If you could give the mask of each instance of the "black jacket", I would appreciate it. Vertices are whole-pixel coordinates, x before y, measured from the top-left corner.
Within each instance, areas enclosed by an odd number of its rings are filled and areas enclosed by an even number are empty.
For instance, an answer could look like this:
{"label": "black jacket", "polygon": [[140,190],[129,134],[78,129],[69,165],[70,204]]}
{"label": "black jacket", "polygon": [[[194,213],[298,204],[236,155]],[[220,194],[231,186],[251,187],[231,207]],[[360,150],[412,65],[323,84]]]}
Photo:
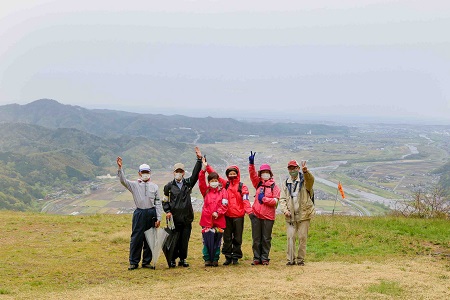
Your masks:
{"label": "black jacket", "polygon": [[164,191],[165,199],[163,202],[163,208],[166,213],[171,212],[173,216],[174,222],[180,224],[188,224],[193,222],[194,216],[191,199],[191,193],[192,189],[195,185],[198,179],[198,176],[202,166],[202,161],[198,158],[193,170],[191,177],[182,179],[183,183],[181,190],[176,183],[175,179],[167,183],[164,187]]}

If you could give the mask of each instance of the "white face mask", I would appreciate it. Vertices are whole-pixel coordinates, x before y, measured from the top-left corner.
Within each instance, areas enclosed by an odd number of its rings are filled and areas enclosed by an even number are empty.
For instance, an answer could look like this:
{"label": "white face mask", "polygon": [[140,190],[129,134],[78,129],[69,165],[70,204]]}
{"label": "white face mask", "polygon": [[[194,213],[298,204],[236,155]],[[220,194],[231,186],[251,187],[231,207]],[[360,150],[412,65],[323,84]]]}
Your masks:
{"label": "white face mask", "polygon": [[271,177],[269,173],[263,173],[262,175],[261,173],[261,177],[263,180],[267,180],[271,178],[269,177]]}
{"label": "white face mask", "polygon": [[178,173],[178,172],[174,174],[174,178],[178,181],[180,181],[182,179],[183,175],[183,173]]}
{"label": "white face mask", "polygon": [[148,181],[150,178],[150,174],[148,173],[142,173],[141,175],[141,179],[144,181]]}
{"label": "white face mask", "polygon": [[217,188],[219,186],[219,182],[210,182],[210,187],[213,188]]}

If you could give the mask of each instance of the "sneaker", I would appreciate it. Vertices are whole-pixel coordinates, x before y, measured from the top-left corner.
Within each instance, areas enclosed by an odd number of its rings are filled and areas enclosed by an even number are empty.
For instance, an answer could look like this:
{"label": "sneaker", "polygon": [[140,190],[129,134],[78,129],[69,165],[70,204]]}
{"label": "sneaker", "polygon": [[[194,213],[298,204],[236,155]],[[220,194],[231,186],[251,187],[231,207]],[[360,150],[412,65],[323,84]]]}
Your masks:
{"label": "sneaker", "polygon": [[251,264],[252,265],[258,265],[262,263],[258,260],[254,260]]}
{"label": "sneaker", "polygon": [[218,265],[218,261],[213,261],[212,265],[213,267],[217,267]]}
{"label": "sneaker", "polygon": [[288,261],[286,264],[287,266],[291,266],[297,264],[294,262]]}
{"label": "sneaker", "polygon": [[180,260],[178,264],[178,266],[189,267],[189,264],[185,261],[187,260]]}
{"label": "sneaker", "polygon": [[239,263],[238,259],[233,259],[232,262],[233,266],[234,265],[240,264]]}
{"label": "sneaker", "polygon": [[169,266],[169,268],[175,268],[176,266],[176,262],[174,261],[170,261]]}
{"label": "sneaker", "polygon": [[156,267],[149,264],[145,264],[141,266],[143,267],[141,268],[146,268],[153,269],[154,271],[155,268]]}
{"label": "sneaker", "polygon": [[299,261],[297,264],[297,265],[302,266],[306,265],[305,264],[304,261]]}
{"label": "sneaker", "polygon": [[264,260],[260,263],[263,265],[269,265],[269,260]]}
{"label": "sneaker", "polygon": [[228,258],[226,258],[225,262],[222,264],[226,266],[226,265],[230,265],[232,262],[232,260]]}
{"label": "sneaker", "polygon": [[205,261],[205,267],[208,267],[213,265],[211,261]]}
{"label": "sneaker", "polygon": [[134,270],[138,268],[138,265],[132,264],[130,264],[128,268],[128,270]]}

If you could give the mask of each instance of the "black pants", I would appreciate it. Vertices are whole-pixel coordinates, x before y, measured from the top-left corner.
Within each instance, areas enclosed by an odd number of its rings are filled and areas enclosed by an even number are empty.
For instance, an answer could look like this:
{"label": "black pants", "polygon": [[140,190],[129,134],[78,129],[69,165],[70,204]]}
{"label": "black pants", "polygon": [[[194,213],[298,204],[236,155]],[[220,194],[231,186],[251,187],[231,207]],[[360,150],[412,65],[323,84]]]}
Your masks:
{"label": "black pants", "polygon": [[179,234],[176,247],[174,251],[173,258],[174,261],[177,257],[181,260],[185,260],[187,258],[189,241],[192,229],[192,223],[185,224],[183,223],[175,223],[175,231],[179,233]]}
{"label": "black pants", "polygon": [[226,227],[223,234],[223,243],[222,252],[228,260],[236,260],[242,258],[243,256],[241,247],[242,243],[242,239],[244,224],[244,217],[233,218],[225,216],[226,222]]}
{"label": "black pants", "polygon": [[145,238],[144,232],[154,226],[157,219],[156,212],[155,208],[145,209],[141,209],[137,208],[133,213],[132,224],[132,231],[130,245],[130,253],[129,260],[131,265],[138,265],[141,259],[141,254],[143,251],[142,258],[142,265],[150,264],[152,258],[152,254],[148,244]]}
{"label": "black pants", "polygon": [[253,216],[251,220],[252,226],[252,235],[253,243],[252,248],[254,256],[253,260],[260,261],[260,262],[265,260],[269,262],[269,255],[271,247],[272,229],[274,224],[274,220],[260,219],[255,216]]}

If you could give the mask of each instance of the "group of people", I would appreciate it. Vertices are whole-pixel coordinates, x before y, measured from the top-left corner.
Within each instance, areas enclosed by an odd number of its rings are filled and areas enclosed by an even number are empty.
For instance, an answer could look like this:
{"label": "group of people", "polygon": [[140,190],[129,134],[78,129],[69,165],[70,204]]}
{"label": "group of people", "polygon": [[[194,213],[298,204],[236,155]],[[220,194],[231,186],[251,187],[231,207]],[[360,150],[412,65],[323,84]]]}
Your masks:
{"label": "group of people", "polygon": [[[139,180],[131,181],[126,178],[122,168],[122,159],[117,157],[118,175],[121,183],[132,193],[136,208],[133,214],[129,261],[129,270],[137,269],[142,256],[142,268],[154,268],[151,264],[152,254],[143,233],[150,228],[160,226],[162,211],[166,213],[166,218],[173,218],[178,238],[169,268],[178,266],[188,267],[187,256],[194,215],[191,199],[191,193],[197,181],[204,200],[200,219],[203,241],[203,256],[206,266],[218,266],[220,250],[225,257],[224,265],[236,265],[243,256],[242,249],[242,241],[245,213],[251,221],[252,237],[253,265],[269,265],[272,234],[278,204],[285,217],[287,234],[287,265],[304,265],[308,232],[310,221],[314,214],[314,176],[309,172],[305,161],[300,165],[294,160],[289,161],[287,165],[288,177],[279,188],[275,181],[269,164],[261,164],[258,171],[255,165],[255,153],[250,152],[248,170],[255,193],[252,204],[250,200],[250,190],[241,180],[239,167],[235,165],[227,167],[224,177],[220,176],[207,161],[197,146],[195,150],[197,160],[190,177],[185,178],[185,166],[177,162],[173,168],[174,179],[164,186],[164,195],[161,202],[157,185],[151,181],[151,169],[146,163],[139,166]],[[296,251],[296,240],[298,240],[298,247]]]}

